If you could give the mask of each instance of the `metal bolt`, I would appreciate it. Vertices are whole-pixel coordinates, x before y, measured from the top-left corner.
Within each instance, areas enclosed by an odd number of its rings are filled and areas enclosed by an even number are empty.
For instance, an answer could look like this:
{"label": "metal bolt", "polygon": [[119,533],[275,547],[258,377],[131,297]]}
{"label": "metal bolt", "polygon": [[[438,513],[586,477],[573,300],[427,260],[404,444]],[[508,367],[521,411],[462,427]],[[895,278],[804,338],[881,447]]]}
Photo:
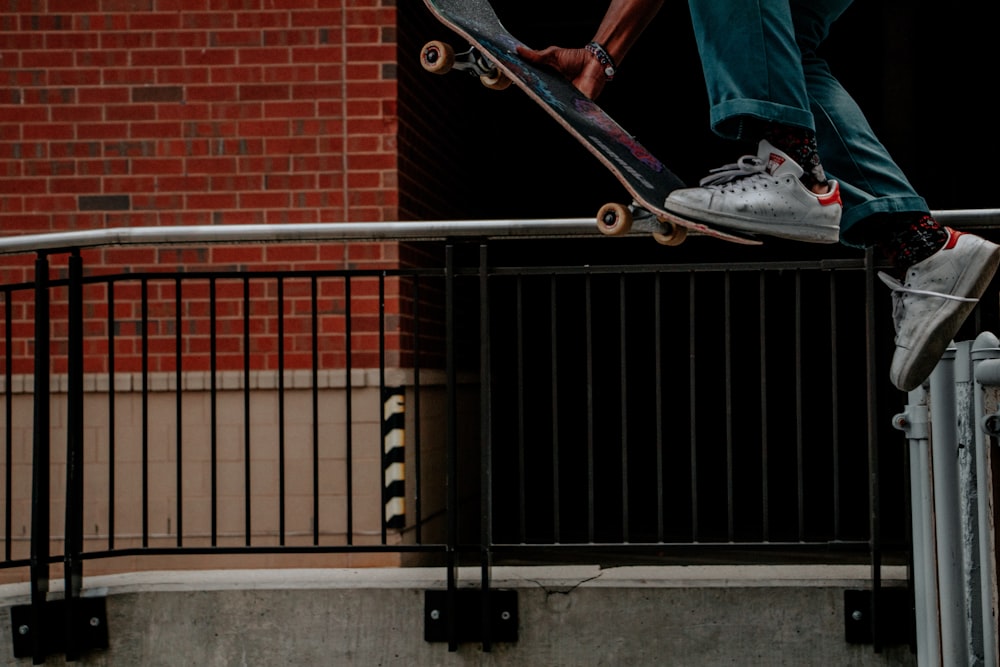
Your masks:
{"label": "metal bolt", "polygon": [[863,613],[859,610],[855,610],[852,614],[852,619],[857,622],[860,622],[864,617]]}
{"label": "metal bolt", "polygon": [[440,611],[436,609],[435,609],[430,612],[430,616],[432,620],[438,620],[440,617]]}
{"label": "metal bolt", "polygon": [[994,414],[993,415],[989,415],[983,418],[982,423],[982,427],[985,432],[990,435],[1000,435],[1000,415]]}
{"label": "metal bolt", "polygon": [[100,624],[100,619],[97,617],[92,617],[89,622],[92,627],[98,627]]}
{"label": "metal bolt", "polygon": [[28,625],[22,625],[18,628],[19,634],[23,636],[28,634],[30,631],[30,629]]}

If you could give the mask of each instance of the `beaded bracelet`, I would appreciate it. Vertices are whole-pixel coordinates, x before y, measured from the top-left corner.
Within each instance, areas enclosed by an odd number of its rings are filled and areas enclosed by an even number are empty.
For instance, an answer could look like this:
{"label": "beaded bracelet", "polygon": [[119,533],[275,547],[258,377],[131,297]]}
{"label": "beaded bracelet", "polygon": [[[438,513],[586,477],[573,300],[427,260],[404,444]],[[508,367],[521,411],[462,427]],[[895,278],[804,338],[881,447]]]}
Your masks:
{"label": "beaded bracelet", "polygon": [[591,41],[584,49],[594,56],[604,69],[604,73],[608,81],[611,81],[614,77],[617,69],[614,61],[603,46],[595,41]]}

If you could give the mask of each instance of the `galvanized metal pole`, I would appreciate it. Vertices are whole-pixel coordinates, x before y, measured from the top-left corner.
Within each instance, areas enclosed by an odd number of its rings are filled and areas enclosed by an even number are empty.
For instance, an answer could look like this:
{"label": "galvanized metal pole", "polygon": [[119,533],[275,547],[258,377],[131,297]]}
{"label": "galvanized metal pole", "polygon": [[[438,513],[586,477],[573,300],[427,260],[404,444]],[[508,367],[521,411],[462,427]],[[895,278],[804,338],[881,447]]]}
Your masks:
{"label": "galvanized metal pole", "polygon": [[972,341],[963,341],[955,345],[954,379],[957,439],[956,455],[958,472],[958,494],[956,499],[961,523],[960,528],[962,603],[963,624],[969,665],[982,665],[982,633],[978,515],[978,473],[976,465],[976,446],[974,400],[975,388],[973,380],[972,357]]}
{"label": "galvanized metal pole", "polygon": [[[981,594],[980,598],[983,633],[983,664],[995,665],[1000,657],[998,653],[997,594],[996,560],[993,518],[992,477],[991,455],[996,453],[991,447],[991,440],[983,422],[983,427],[976,428],[976,463],[979,473],[977,477],[979,552]],[[986,419],[986,400],[984,386],[1000,383],[991,381],[989,370],[998,368],[1000,357],[1000,341],[994,333],[984,332],[979,335],[975,341],[972,352],[973,371],[977,386],[975,398],[974,414],[978,422]]]}
{"label": "galvanized metal pole", "polygon": [[954,370],[955,348],[951,346],[945,353],[930,377],[931,430],[937,565],[941,624],[941,649],[945,665],[966,665],[968,658],[965,640],[965,629],[962,598],[960,513],[957,500],[958,496],[957,436],[955,402]]}
{"label": "galvanized metal pole", "polygon": [[927,391],[922,386],[910,392],[904,412],[894,417],[894,426],[905,433],[910,451],[909,461],[910,471],[913,568],[917,661],[918,667],[941,667],[940,615],[938,609],[938,592],[936,569],[932,471],[930,457],[928,398]]}

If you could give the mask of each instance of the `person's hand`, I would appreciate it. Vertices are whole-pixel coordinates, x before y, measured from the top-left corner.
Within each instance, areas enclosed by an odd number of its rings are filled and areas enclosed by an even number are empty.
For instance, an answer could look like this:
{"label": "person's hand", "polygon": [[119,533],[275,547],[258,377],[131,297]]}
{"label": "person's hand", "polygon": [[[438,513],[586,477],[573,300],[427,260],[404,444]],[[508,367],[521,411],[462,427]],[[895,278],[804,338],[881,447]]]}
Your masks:
{"label": "person's hand", "polygon": [[516,51],[523,59],[532,64],[553,69],[567,79],[579,90],[590,99],[597,99],[608,79],[598,61],[584,49],[573,49],[551,46],[540,51],[519,46]]}

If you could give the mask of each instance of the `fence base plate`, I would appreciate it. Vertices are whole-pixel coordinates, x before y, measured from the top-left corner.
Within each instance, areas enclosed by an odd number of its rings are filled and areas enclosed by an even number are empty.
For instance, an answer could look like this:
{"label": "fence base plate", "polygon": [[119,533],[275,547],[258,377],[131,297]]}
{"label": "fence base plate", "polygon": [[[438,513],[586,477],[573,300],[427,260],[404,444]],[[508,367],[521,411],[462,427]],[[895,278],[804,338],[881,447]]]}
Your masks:
{"label": "fence base plate", "polygon": [[[883,588],[880,593],[878,619],[879,626],[878,631],[880,645],[889,646],[905,645],[911,642],[912,606],[910,592],[905,588]],[[844,599],[845,639],[849,644],[874,644],[872,621],[872,590],[844,590]]]}
{"label": "fence base plate", "polygon": [[108,648],[108,633],[105,597],[74,598],[73,629],[67,628],[67,602],[63,599],[46,600],[41,620],[42,628],[32,628],[31,605],[19,605],[11,608],[12,643],[15,658],[33,657],[33,640],[40,629],[45,655],[66,654],[68,646],[67,635],[70,630],[75,634],[75,648],[78,653]]}
{"label": "fence base plate", "polygon": [[427,642],[442,642],[471,643],[483,641],[513,643],[518,640],[518,603],[516,590],[490,590],[485,593],[489,595],[489,637],[487,638],[483,626],[483,591],[479,589],[459,589],[452,592],[454,603],[453,614],[455,637],[449,637],[450,622],[449,609],[449,592],[444,590],[425,590],[424,636]]}

